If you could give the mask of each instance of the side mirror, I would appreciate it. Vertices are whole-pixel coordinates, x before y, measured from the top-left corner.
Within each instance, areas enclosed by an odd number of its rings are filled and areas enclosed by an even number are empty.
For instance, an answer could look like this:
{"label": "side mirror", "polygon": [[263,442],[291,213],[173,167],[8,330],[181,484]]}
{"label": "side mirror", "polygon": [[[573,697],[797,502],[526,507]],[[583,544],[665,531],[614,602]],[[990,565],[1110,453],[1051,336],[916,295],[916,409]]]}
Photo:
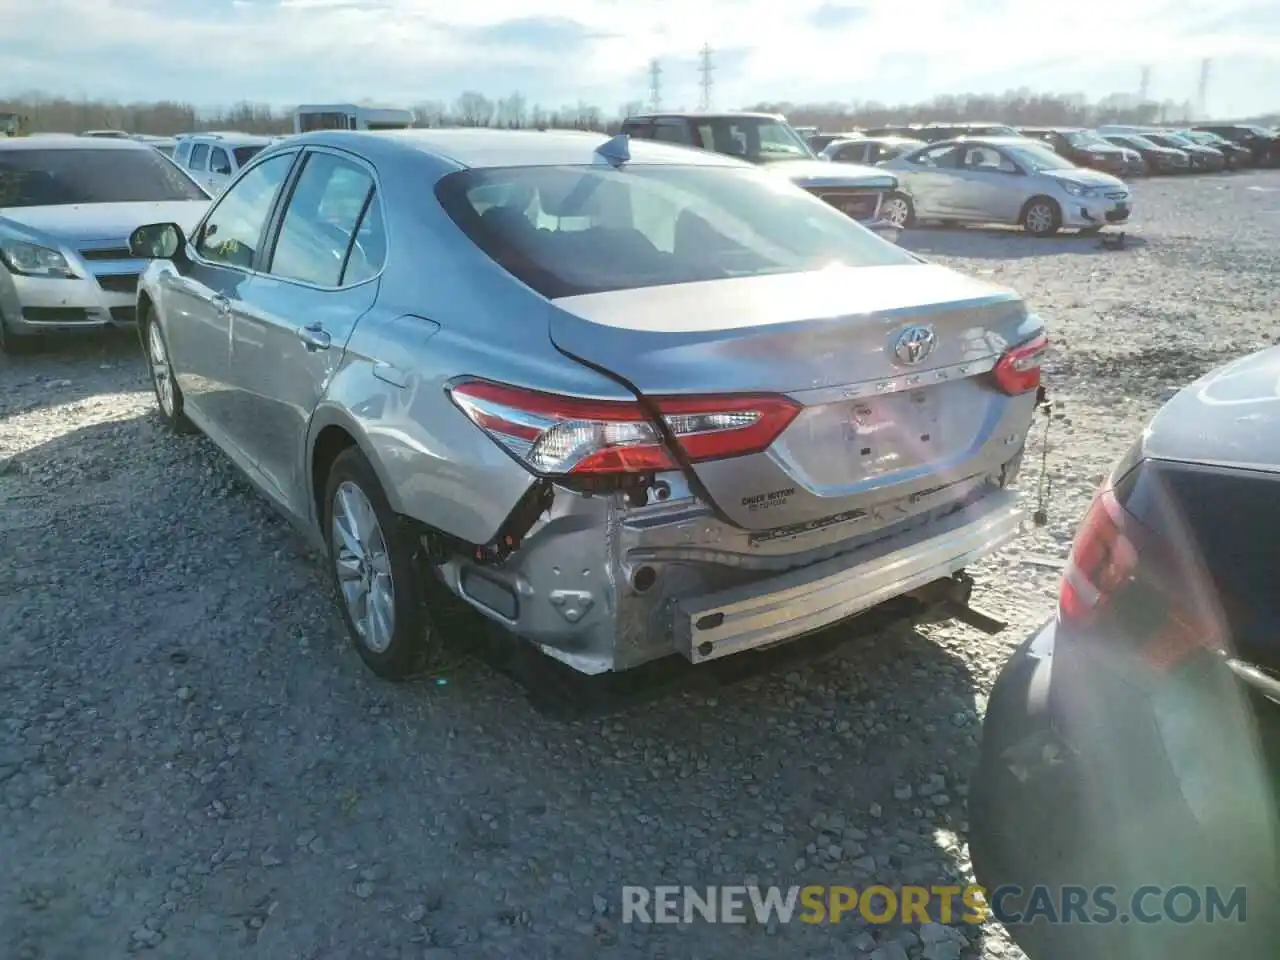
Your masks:
{"label": "side mirror", "polygon": [[141,259],[173,259],[185,245],[186,239],[181,228],[176,223],[161,223],[141,226],[133,231],[129,239],[130,256]]}

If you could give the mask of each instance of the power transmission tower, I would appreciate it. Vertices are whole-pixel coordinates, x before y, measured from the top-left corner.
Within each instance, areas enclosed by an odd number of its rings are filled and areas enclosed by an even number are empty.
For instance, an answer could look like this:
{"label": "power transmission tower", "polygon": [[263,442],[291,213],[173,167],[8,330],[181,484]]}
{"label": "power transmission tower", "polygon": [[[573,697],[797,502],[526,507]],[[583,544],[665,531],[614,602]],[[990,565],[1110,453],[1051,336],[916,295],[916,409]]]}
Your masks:
{"label": "power transmission tower", "polygon": [[1139,91],[1139,99],[1141,103],[1149,102],[1151,74],[1151,66],[1143,66],[1141,69],[1141,77]]}
{"label": "power transmission tower", "polygon": [[650,61],[649,68],[650,83],[649,92],[650,109],[656,112],[661,109],[661,86],[662,68],[658,59],[654,58]]}
{"label": "power transmission tower", "polygon": [[713,50],[707,42],[700,50],[701,95],[700,110],[710,110],[712,101],[713,75],[714,67],[712,61]]}
{"label": "power transmission tower", "polygon": [[1200,75],[1197,94],[1196,112],[1199,119],[1208,119],[1207,102],[1208,85],[1211,75],[1212,61],[1209,57],[1201,61]]}

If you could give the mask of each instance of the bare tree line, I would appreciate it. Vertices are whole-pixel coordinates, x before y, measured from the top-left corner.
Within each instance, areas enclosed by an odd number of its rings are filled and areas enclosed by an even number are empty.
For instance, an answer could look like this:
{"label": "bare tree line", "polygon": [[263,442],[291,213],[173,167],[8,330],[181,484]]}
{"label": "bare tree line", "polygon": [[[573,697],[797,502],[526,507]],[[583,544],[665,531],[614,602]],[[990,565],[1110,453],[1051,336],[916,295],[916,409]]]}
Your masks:
{"label": "bare tree line", "polygon": [[[1114,94],[1095,102],[1077,94],[1040,94],[1023,89],[996,95],[970,94],[937,97],[925,103],[892,105],[861,101],[797,104],[786,102],[759,103],[746,109],[785,114],[794,125],[810,125],[835,132],[864,127],[915,122],[973,120],[1024,125],[1092,126],[1103,123],[1179,123],[1193,118],[1190,103],[1142,102],[1132,94]],[[95,100],[75,100],[38,92],[30,92],[0,101],[0,110],[23,114],[29,119],[28,132],[80,132],[92,129],[120,129],[135,133],[163,135],[204,130],[236,130],[263,135],[292,132],[292,110],[245,102],[214,110],[201,110],[191,104],[172,101],[123,103]],[[519,91],[496,99],[468,89],[453,101],[427,100],[411,105],[420,126],[491,126],[517,128],[567,128],[612,131],[622,116],[644,111],[643,101],[631,101],[610,112],[585,101],[554,107],[528,102]],[[1260,122],[1276,123],[1277,117],[1259,118]]]}

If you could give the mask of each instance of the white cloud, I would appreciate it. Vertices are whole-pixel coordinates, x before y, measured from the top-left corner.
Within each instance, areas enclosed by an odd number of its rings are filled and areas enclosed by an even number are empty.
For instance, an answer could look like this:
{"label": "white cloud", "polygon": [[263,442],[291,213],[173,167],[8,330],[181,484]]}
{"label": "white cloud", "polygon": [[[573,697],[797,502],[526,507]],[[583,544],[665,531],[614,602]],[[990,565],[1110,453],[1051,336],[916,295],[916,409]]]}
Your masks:
{"label": "white cloud", "polygon": [[666,103],[693,105],[698,98],[695,52],[705,40],[726,53],[716,76],[717,104],[803,98],[907,100],[986,87],[1040,86],[1050,66],[1053,80],[1094,96],[1107,94],[1122,74],[1135,87],[1140,64],[1152,64],[1158,89],[1164,76],[1177,100],[1191,95],[1193,66],[1200,57],[1217,57],[1214,92],[1242,112],[1280,106],[1256,80],[1232,82],[1232,64],[1249,57],[1272,62],[1270,90],[1280,90],[1280,21],[1272,0],[1232,0],[1191,8],[1171,0],[1076,0],[1069,4],[1014,2],[1010,0],[851,0],[862,12],[842,26],[816,29],[810,19],[823,0],[784,4],[771,0],[653,0],[637,5],[611,0],[542,0],[536,18],[575,22],[594,37],[575,47],[563,31],[538,47],[483,41],[474,32],[532,16],[527,3],[510,0],[445,4],[437,0],[137,0],[0,0],[0,53],[7,65],[6,79],[15,89],[37,86],[63,93],[141,98],[171,96],[211,103],[248,99],[282,103],[370,96],[393,101],[451,98],[468,86],[495,96],[520,87],[529,98],[555,103],[582,98],[606,107],[645,96],[647,61],[656,56],[665,62]]}

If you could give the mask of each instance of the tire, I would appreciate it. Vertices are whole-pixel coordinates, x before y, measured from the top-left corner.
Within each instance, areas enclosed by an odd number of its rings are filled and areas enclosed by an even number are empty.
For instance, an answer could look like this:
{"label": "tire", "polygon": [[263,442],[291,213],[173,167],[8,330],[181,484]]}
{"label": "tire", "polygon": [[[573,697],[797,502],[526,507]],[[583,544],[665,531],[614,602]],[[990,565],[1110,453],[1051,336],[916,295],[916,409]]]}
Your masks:
{"label": "tire", "polygon": [[915,226],[915,215],[914,206],[909,196],[904,193],[895,191],[889,194],[882,203],[880,216],[903,229]]}
{"label": "tire", "polygon": [[140,332],[159,413],[161,418],[172,431],[179,434],[194,433],[195,427],[184,413],[184,397],[174,375],[166,341],[161,328],[152,311],[148,307],[143,318]]}
{"label": "tire", "polygon": [[428,605],[427,573],[417,561],[418,543],[391,507],[372,467],[357,448],[351,447],[339,454],[326,477],[322,523],[337,603],[353,645],[366,666],[380,678],[395,681],[409,679],[428,670],[440,649],[440,636]]}
{"label": "tire", "polygon": [[1051,198],[1042,196],[1032,197],[1025,205],[1020,218],[1021,225],[1027,233],[1037,237],[1050,237],[1057,233],[1062,224],[1062,213],[1059,204]]}

